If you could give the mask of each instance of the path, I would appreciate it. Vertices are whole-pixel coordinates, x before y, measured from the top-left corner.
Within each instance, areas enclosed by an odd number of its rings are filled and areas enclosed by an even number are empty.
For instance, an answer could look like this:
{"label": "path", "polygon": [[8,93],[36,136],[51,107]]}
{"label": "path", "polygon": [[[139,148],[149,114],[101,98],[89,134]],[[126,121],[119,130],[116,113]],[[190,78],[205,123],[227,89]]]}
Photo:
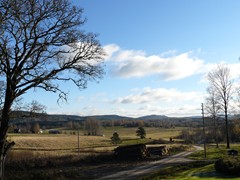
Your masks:
{"label": "path", "polygon": [[186,158],[186,157],[192,153],[197,151],[202,150],[202,148],[198,146],[194,146],[195,150],[191,151],[185,151],[177,154],[157,161],[149,162],[145,165],[133,168],[133,169],[121,171],[114,174],[110,175],[100,178],[97,179],[100,180],[111,180],[115,179],[120,180],[131,180],[138,179],[136,178],[150,173],[151,172],[167,166],[172,165],[191,162],[195,160],[193,160]]}

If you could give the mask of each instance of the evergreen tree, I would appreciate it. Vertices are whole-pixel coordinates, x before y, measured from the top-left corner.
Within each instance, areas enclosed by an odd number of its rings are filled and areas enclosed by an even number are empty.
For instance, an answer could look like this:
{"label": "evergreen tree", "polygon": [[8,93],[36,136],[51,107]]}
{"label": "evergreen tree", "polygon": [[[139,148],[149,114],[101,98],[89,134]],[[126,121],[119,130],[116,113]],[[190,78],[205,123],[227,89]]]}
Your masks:
{"label": "evergreen tree", "polygon": [[144,139],[146,136],[146,132],[144,128],[143,127],[139,127],[136,131],[137,136],[138,136],[142,139]]}
{"label": "evergreen tree", "polygon": [[120,138],[118,133],[116,132],[114,132],[112,138],[111,136],[111,140],[112,144],[120,144],[122,142]]}

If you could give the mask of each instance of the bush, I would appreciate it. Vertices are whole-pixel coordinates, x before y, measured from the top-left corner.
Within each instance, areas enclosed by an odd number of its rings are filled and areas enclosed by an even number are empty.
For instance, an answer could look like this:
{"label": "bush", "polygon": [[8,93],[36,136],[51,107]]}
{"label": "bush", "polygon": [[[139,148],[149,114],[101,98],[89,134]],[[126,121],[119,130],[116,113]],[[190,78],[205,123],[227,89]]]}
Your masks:
{"label": "bush", "polygon": [[137,136],[138,136],[142,139],[144,139],[146,136],[146,132],[144,128],[143,127],[139,127],[136,131]]}
{"label": "bush", "polygon": [[112,144],[118,144],[122,143],[122,140],[120,138],[118,133],[116,132],[114,132],[112,138],[111,136],[111,140]]}
{"label": "bush", "polygon": [[240,160],[239,160],[236,158],[224,158],[217,160],[215,163],[215,168],[217,172],[228,174],[235,175],[240,175]]}

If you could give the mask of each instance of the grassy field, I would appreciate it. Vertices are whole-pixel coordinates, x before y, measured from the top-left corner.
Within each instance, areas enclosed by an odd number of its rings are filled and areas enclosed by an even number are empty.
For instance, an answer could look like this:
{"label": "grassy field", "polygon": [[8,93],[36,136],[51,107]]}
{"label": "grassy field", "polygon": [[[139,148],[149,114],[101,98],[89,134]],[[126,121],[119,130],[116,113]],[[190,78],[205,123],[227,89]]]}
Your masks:
{"label": "grassy field", "polygon": [[[104,128],[103,130],[104,136],[83,136],[84,132],[80,130],[80,138],[79,136],[80,144],[80,150],[86,149],[90,149],[107,150],[109,146],[112,150],[115,145],[111,144],[110,138],[114,132],[118,132],[119,136],[123,141],[121,145],[131,144],[142,143],[148,142],[154,139],[163,139],[167,140],[171,137],[177,136],[181,132],[181,128],[170,129],[156,128],[145,128],[147,136],[147,139],[139,139],[136,135],[136,128],[113,127],[109,128]],[[77,151],[78,145],[78,138],[77,131],[68,131],[63,134],[9,134],[8,137],[11,140],[15,141],[16,145],[14,147],[15,150],[22,150],[49,151],[53,150],[57,151]]]}
{"label": "grassy field", "polygon": [[[84,132],[80,130],[80,151],[84,156],[76,156],[78,149],[78,138],[77,131],[72,130],[68,130],[61,134],[9,134],[8,138],[16,142],[16,143],[8,161],[10,169],[8,172],[10,178],[12,171],[16,174],[15,167],[16,166],[21,169],[16,176],[25,175],[29,175],[22,172],[26,169],[31,169],[32,175],[35,177],[39,177],[40,173],[42,177],[54,177],[65,174],[64,177],[71,176],[82,179],[92,177],[102,176],[102,173],[106,173],[114,167],[116,171],[123,168],[127,168],[133,166],[133,162],[118,162],[108,153],[105,157],[104,153],[108,152],[114,149],[116,145],[111,144],[110,138],[114,132],[118,133],[123,141],[121,145],[143,143],[161,139],[168,141],[170,137],[175,137],[181,132],[182,128],[165,129],[163,128],[145,128],[147,136],[147,139],[139,139],[136,135],[136,128],[112,127],[110,128],[103,128],[103,132],[104,136],[84,136]],[[179,165],[162,169],[142,179],[146,180],[171,179],[193,180],[208,179],[213,180],[228,179],[230,178],[236,180],[240,178],[231,176],[225,176],[215,172],[214,165],[205,162],[201,163],[199,162],[195,164]],[[207,158],[213,160],[218,158],[227,156],[227,151],[225,143],[217,149],[212,145],[207,147]],[[191,154],[190,158],[197,160],[203,160],[203,151]],[[231,148],[240,151],[240,146],[236,144],[231,146]],[[40,167],[48,167],[49,171],[43,171]],[[135,163],[140,163],[142,162],[136,161]],[[104,168],[108,170],[103,172]],[[90,155],[85,156],[88,153]]]}
{"label": "grassy field", "polygon": [[[30,134],[28,135],[19,135],[17,136],[13,135],[9,135],[9,137],[17,144],[13,147],[16,149],[44,149],[49,150],[53,149],[58,150],[67,150],[74,149],[78,147],[78,136],[76,135],[56,134],[57,135],[36,134]],[[109,146],[109,141],[106,137],[96,136],[80,136],[79,138],[80,142],[80,146],[81,148],[85,148],[100,147]]]}
{"label": "grassy field", "polygon": [[[174,137],[178,135],[179,135],[180,131],[181,133],[182,128],[173,128],[169,129],[152,127],[146,127],[144,128],[146,132],[147,138],[158,139],[160,138],[163,139],[169,140],[170,137]],[[124,139],[129,138],[136,138],[136,132],[137,128],[133,128],[117,127],[109,127],[104,129],[104,135],[109,138],[111,137],[114,132],[116,132],[119,134],[120,138]]]}
{"label": "grassy field", "polygon": [[106,175],[114,170],[116,172],[123,169],[127,169],[145,162],[138,161],[118,160],[114,158],[112,151],[116,146],[111,143],[110,139],[114,132],[118,132],[118,133],[123,141],[121,145],[143,143],[155,140],[163,139],[167,140],[171,137],[177,136],[180,132],[181,128],[172,129],[154,128],[145,128],[147,136],[147,139],[140,139],[136,135],[136,128],[112,127],[110,128],[103,128],[103,132],[104,136],[84,136],[84,131],[80,130],[80,154],[78,155],[78,134],[76,130],[62,129],[63,134],[50,134],[46,133],[40,134],[8,134],[8,139],[15,141],[16,144],[13,149],[9,154],[6,163],[6,169],[7,179],[26,179],[30,177],[40,179],[55,179],[61,177],[60,179],[92,179]]}

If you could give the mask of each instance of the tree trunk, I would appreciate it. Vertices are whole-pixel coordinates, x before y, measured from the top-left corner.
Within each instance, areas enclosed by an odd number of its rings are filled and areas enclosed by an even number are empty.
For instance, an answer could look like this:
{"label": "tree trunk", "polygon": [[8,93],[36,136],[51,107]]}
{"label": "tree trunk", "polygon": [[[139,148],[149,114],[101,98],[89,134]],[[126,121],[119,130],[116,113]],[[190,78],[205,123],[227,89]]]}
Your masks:
{"label": "tree trunk", "polygon": [[1,163],[0,166],[0,177],[1,175],[0,179],[3,180],[4,178],[5,166],[5,162],[7,155],[7,154],[11,148],[15,145],[15,142],[10,142],[10,144],[7,140],[5,143],[4,152],[1,156],[0,163]]}
{"label": "tree trunk", "polygon": [[218,136],[217,132],[218,128],[216,120],[216,116],[215,115],[213,116],[214,122],[214,126],[215,130],[214,128],[214,134],[215,138],[216,148],[219,148],[218,137]]}
{"label": "tree trunk", "polygon": [[8,128],[10,116],[11,106],[14,99],[14,94],[12,90],[10,85],[8,85],[6,91],[4,104],[2,112],[1,122],[0,131],[0,179],[3,180],[4,178],[4,166],[5,160],[7,153],[11,147],[15,144],[14,142],[10,143],[8,143],[6,139],[7,135]]}
{"label": "tree trunk", "polygon": [[[7,152],[6,152],[5,148],[6,144],[6,140],[7,130],[8,126],[5,125],[9,123],[8,122],[9,117],[5,115],[2,115],[2,118],[0,132],[0,179],[3,180],[4,178],[4,165]],[[5,119],[6,118],[8,119]]]}
{"label": "tree trunk", "polygon": [[226,130],[226,136],[227,140],[226,138],[227,142],[227,148],[230,148],[229,135],[229,130],[228,123],[228,119],[227,108],[225,104],[225,116]]}

